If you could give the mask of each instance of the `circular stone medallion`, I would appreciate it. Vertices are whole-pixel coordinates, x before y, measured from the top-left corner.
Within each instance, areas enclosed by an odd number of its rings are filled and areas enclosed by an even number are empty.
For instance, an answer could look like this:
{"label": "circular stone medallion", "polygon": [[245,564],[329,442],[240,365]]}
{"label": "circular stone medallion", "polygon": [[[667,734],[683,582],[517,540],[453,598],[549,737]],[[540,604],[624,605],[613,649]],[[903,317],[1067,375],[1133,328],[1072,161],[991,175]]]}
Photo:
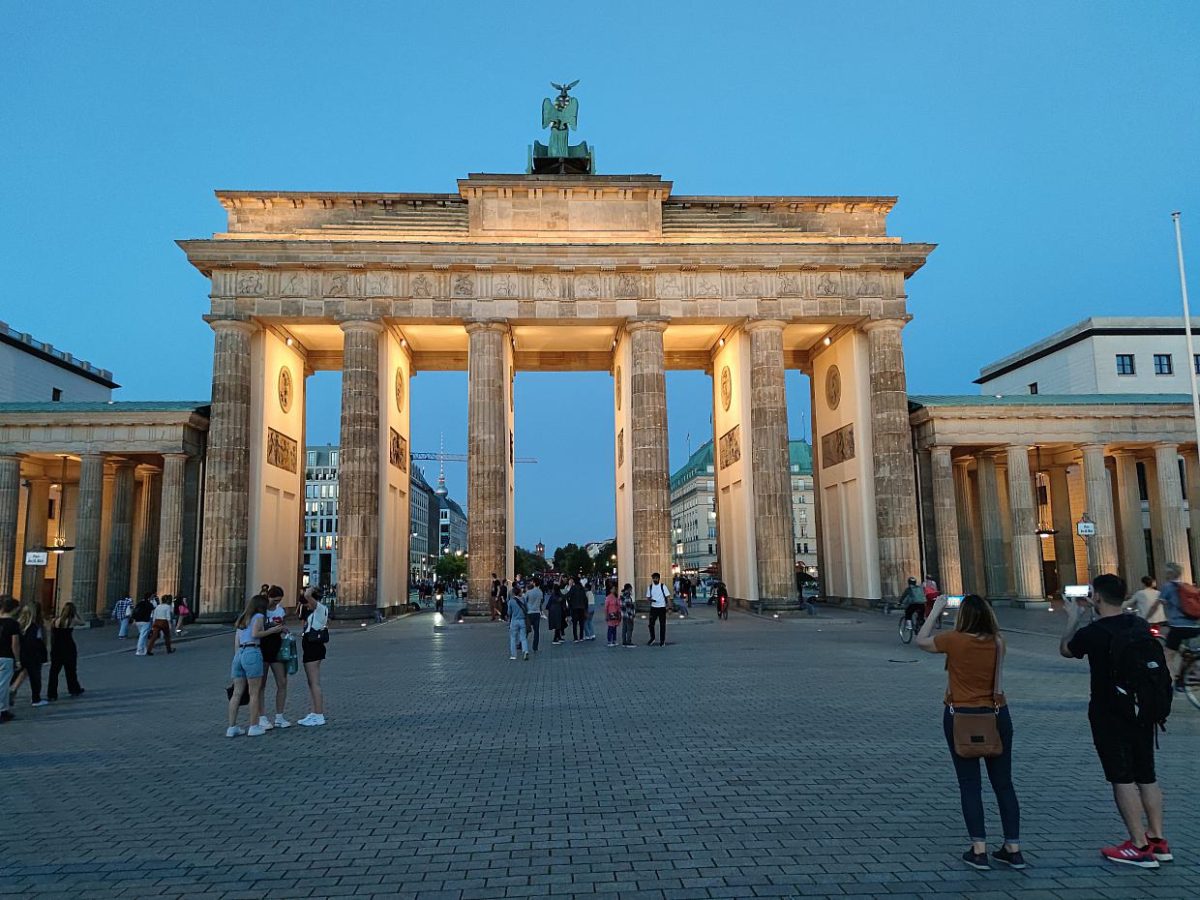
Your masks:
{"label": "circular stone medallion", "polygon": [[289,413],[292,403],[294,394],[293,387],[292,375],[288,366],[283,366],[280,370],[277,382],[278,397],[281,410],[285,413]]}
{"label": "circular stone medallion", "polygon": [[720,379],[720,390],[722,406],[726,412],[730,409],[732,397],[732,376],[729,366],[724,366],[721,372]]}
{"label": "circular stone medallion", "polygon": [[405,383],[402,369],[398,367],[395,373],[395,400],[397,411],[402,413],[404,409],[405,393]]}
{"label": "circular stone medallion", "polygon": [[840,403],[842,388],[840,372],[837,366],[833,365],[827,371],[825,382],[825,396],[829,410],[836,410]]}

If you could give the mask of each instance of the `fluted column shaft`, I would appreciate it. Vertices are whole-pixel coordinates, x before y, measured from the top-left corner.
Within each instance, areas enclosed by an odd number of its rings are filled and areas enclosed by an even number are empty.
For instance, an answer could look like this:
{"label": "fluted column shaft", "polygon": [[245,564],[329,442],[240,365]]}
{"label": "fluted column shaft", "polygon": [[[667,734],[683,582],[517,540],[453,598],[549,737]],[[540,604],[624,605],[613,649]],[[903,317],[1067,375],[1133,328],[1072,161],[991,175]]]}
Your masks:
{"label": "fluted column shaft", "polygon": [[187,454],[165,454],[160,493],[156,574],[157,590],[160,596],[167,594],[180,596],[183,549],[183,523]]}
{"label": "fluted column shaft", "polygon": [[1141,577],[1149,574],[1143,523],[1141,495],[1137,472],[1137,459],[1133,452],[1128,450],[1116,450],[1114,454],[1116,465],[1116,473],[1121,555],[1124,562],[1123,576],[1131,592],[1137,589]]}
{"label": "fluted column shaft", "polygon": [[960,592],[974,592],[985,593],[982,573],[977,571],[975,556],[975,537],[974,514],[969,467],[970,457],[962,457],[952,461],[956,507],[955,511],[958,530],[958,545],[960,565]]}
{"label": "fluted column shaft", "polygon": [[1012,526],[1012,547],[1015,599],[1044,601],[1039,540],[1036,532],[1037,527],[1032,480],[1029,463],[1029,447],[1021,445],[1011,445],[1006,448],[1010,514]]}
{"label": "fluted column shaft", "polygon": [[83,454],[81,458],[79,492],[75,525],[71,593],[69,598],[75,603],[78,614],[86,621],[97,619],[97,593],[99,576],[104,474],[104,457],[100,454]]}
{"label": "fluted column shaft", "polygon": [[117,600],[130,594],[130,584],[133,546],[134,498],[136,468],[133,462],[121,462],[116,465],[115,473],[107,565],[107,575],[105,587],[105,609],[111,609]]}
{"label": "fluted column shaft", "polygon": [[[138,550],[137,581],[135,596],[139,597],[148,592],[156,591],[158,582],[157,570],[160,533],[161,481],[158,472],[148,471],[143,473],[142,488],[141,531]],[[172,596],[177,596],[176,591],[171,591]]]}
{"label": "fluted column shaft", "polygon": [[665,583],[670,581],[671,542],[668,441],[663,339],[666,323],[661,321],[629,322],[627,329],[631,345],[631,456],[635,598],[643,598],[653,572],[660,572]]}
{"label": "fluted column shaft", "polygon": [[1195,448],[1184,451],[1186,482],[1192,543],[1192,574],[1200,573],[1200,459]]}
{"label": "fluted column shaft", "polygon": [[17,539],[21,481],[20,476],[20,457],[15,455],[0,456],[0,594],[9,594],[13,589],[16,567]]}
{"label": "fluted column shaft", "polygon": [[1003,529],[995,458],[987,453],[978,456],[977,468],[980,514],[987,596],[991,598],[1004,598],[1008,592],[1008,582],[1003,541]]}
{"label": "fluted column shaft", "polygon": [[870,406],[879,561],[882,592],[885,598],[894,600],[902,594],[909,576],[920,576],[920,561],[915,481],[901,332],[904,322],[900,318],[871,321],[863,327],[869,340]]}
{"label": "fluted column shaft", "polygon": [[248,529],[249,522],[251,367],[251,337],[257,327],[251,323],[231,319],[211,322],[215,335],[211,410],[206,450],[199,617],[208,621],[230,621],[240,613],[247,599]]}
{"label": "fluted column shaft", "polygon": [[[46,547],[48,538],[48,513],[50,480],[42,477],[29,480],[29,489],[27,527],[24,543],[25,550],[39,550]],[[19,595],[22,600],[30,599],[41,600],[47,566],[22,566],[22,577]]]}
{"label": "fluted column shaft", "polygon": [[932,488],[941,590],[947,594],[957,595],[962,593],[963,585],[958,519],[955,496],[955,470],[949,446],[933,446],[930,453]]}
{"label": "fluted column shaft", "polygon": [[1118,557],[1113,507],[1104,456],[1104,444],[1087,444],[1080,447],[1083,458],[1083,473],[1088,514],[1095,525],[1096,533],[1087,539],[1089,580],[1100,574],[1115,573],[1118,569]]}
{"label": "fluted column shaft", "polygon": [[784,604],[795,599],[795,549],[783,347],[783,321],[753,321],[746,326],[750,341],[751,369],[751,391],[752,477],[754,496],[755,532],[759,599]]}
{"label": "fluted column shaft", "polygon": [[380,454],[379,343],[383,328],[382,323],[366,320],[352,320],[341,323],[344,339],[338,502],[338,614],[355,617],[373,614],[377,604]]}
{"label": "fluted column shaft", "polygon": [[1077,570],[1075,552],[1075,524],[1070,503],[1070,489],[1066,467],[1057,466],[1049,469],[1048,473],[1051,505],[1052,527],[1057,532],[1054,536],[1054,548],[1060,591],[1065,584],[1075,584],[1077,577]]}
{"label": "fluted column shaft", "polygon": [[1183,569],[1182,580],[1190,583],[1192,579],[1190,556],[1184,519],[1183,500],[1178,461],[1178,445],[1171,443],[1156,443],[1154,447],[1159,500],[1162,505],[1161,523],[1164,558],[1159,567],[1168,562],[1178,563]]}
{"label": "fluted column shaft", "polygon": [[483,614],[489,612],[489,598],[493,572],[500,580],[505,577],[507,556],[506,537],[508,450],[506,397],[508,387],[504,370],[505,343],[509,338],[507,325],[499,322],[472,322],[467,325],[469,340],[468,367],[468,576],[470,609],[472,613]]}

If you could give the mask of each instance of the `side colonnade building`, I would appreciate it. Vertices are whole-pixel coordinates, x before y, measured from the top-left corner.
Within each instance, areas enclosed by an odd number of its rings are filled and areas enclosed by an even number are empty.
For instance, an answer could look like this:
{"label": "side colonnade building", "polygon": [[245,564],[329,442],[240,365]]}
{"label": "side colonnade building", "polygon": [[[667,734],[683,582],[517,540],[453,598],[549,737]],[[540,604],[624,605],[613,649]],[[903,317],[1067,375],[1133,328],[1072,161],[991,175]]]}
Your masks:
{"label": "side colonnade building", "polygon": [[241,609],[249,586],[298,579],[303,486],[305,376],[320,369],[342,370],[338,537],[338,613],[361,617],[402,603],[409,571],[409,390],[421,370],[464,369],[468,372],[468,548],[471,609],[485,610],[492,571],[513,577],[514,376],[524,370],[602,370],[613,375],[618,577],[644,588],[652,572],[670,573],[673,554],[664,371],[695,368],[712,373],[717,505],[723,576],[733,595],[780,607],[795,603],[793,519],[784,374],[788,367],[809,373],[813,386],[814,478],[827,594],[865,600],[895,597],[921,564],[901,334],[909,318],[905,284],[934,248],[886,234],[891,197],[678,196],[656,175],[470,175],[450,194],[220,191],[217,196],[229,214],[226,232],[179,244],[212,285],[208,321],[215,333],[199,600],[202,620],[229,620]]}

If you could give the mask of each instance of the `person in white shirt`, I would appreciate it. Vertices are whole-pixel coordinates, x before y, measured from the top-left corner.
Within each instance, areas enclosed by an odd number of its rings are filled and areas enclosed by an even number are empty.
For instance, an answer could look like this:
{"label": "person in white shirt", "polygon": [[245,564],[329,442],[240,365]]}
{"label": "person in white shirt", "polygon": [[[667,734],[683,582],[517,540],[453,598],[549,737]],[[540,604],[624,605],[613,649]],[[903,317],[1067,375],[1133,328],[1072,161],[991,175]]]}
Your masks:
{"label": "person in white shirt", "polygon": [[320,681],[321,662],[325,659],[327,644],[329,639],[328,622],[329,616],[327,607],[321,603],[319,591],[312,591],[306,595],[306,604],[308,611],[302,636],[302,660],[309,689],[312,706],[312,712],[297,723],[302,726],[322,726],[326,724],[323,709],[323,694]]}
{"label": "person in white shirt", "polygon": [[171,645],[173,614],[173,598],[169,594],[163,596],[154,609],[151,616],[151,630],[147,650],[147,655],[153,655],[154,646],[160,634],[164,637],[168,653],[173,653],[174,649]]}
{"label": "person in white shirt", "polygon": [[647,589],[645,597],[650,604],[649,619],[649,627],[650,639],[647,646],[654,644],[656,633],[655,623],[658,622],[660,626],[658,641],[660,647],[665,645],[667,613],[670,593],[660,580],[660,573],[656,572],[652,574],[652,581]]}
{"label": "person in white shirt", "polygon": [[1160,593],[1154,586],[1154,579],[1148,575],[1142,577],[1141,582],[1143,587],[1132,595],[1125,605],[1126,609],[1134,612],[1149,623],[1154,624],[1165,622],[1167,617],[1160,599]]}

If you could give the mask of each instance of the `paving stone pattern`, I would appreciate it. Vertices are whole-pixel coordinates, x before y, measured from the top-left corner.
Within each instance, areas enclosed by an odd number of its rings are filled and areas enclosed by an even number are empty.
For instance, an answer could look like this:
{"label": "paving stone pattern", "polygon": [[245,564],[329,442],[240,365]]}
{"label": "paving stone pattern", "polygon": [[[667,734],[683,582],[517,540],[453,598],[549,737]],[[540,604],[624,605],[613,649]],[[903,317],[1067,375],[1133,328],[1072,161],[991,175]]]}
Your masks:
{"label": "paving stone pattern", "polygon": [[[530,663],[508,660],[506,627],[488,624],[438,626],[427,613],[368,629],[335,632],[325,668],[329,726],[228,740],[222,734],[230,639],[228,633],[181,644],[178,654],[141,659],[119,651],[111,628],[82,636],[84,697],[32,711],[23,692],[19,720],[0,729],[0,895],[27,897],[332,897],[481,898],[603,895],[622,898],[884,897],[1161,898],[1197,896],[1200,829],[1195,812],[1200,710],[1178,706],[1159,761],[1168,799],[1168,827],[1179,861],[1156,871],[1118,869],[1100,860],[1097,849],[1122,831],[1088,739],[1085,716],[1086,666],[1057,658],[1055,638],[1029,627],[1012,634],[1007,683],[1016,727],[1015,766],[1029,870],[973,872],[957,860],[965,844],[953,774],[941,735],[942,660],[897,643],[894,618],[829,612],[829,618],[782,622],[736,614],[720,624],[703,608],[686,624],[673,619],[667,648],[647,647],[641,622],[636,650],[608,649],[602,643],[548,645]],[[301,678],[288,705],[293,721],[308,710]],[[994,844],[998,821],[991,795],[986,800]],[[1050,617],[1028,619],[1048,632]]]}

